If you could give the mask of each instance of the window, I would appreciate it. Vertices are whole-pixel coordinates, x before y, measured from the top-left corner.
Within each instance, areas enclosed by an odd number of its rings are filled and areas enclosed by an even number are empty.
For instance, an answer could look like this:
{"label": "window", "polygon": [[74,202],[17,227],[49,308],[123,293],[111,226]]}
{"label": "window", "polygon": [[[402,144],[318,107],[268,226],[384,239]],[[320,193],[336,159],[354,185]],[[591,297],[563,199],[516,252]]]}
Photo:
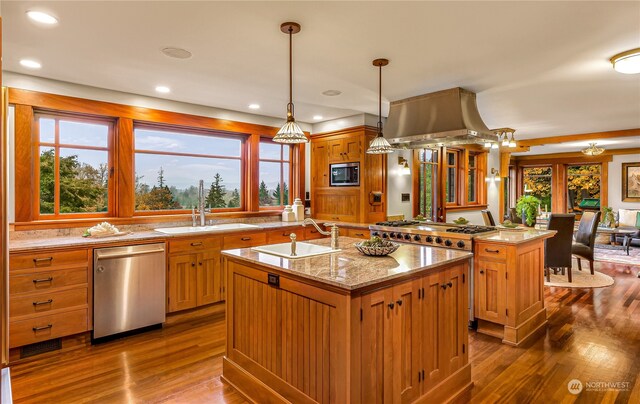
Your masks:
{"label": "window", "polygon": [[281,207],[291,203],[290,189],[291,179],[291,169],[292,147],[288,145],[282,145],[274,142],[269,139],[261,139],[259,150],[259,187],[258,191],[260,207]]}
{"label": "window", "polygon": [[478,172],[477,168],[478,162],[478,156],[475,154],[469,152],[468,163],[468,180],[467,201],[470,203],[478,203],[477,186],[477,182]]}
{"label": "window", "polygon": [[541,209],[547,211],[551,211],[552,185],[552,167],[529,167],[523,168],[523,174],[524,194],[533,196],[537,198],[541,201]]}
{"label": "window", "polygon": [[430,149],[423,149],[418,152],[419,166],[419,213],[426,218],[435,220],[437,203],[438,151]]}
{"label": "window", "polygon": [[595,199],[600,199],[601,179],[601,164],[585,164],[583,165],[571,165],[567,167],[567,187],[568,199],[567,203],[568,211],[581,210],[580,204],[583,200],[588,198]]}
{"label": "window", "polygon": [[198,205],[198,188],[200,179],[204,180],[205,196],[205,205],[214,210],[240,210],[243,206],[243,183],[244,173],[242,161],[244,140],[240,136],[217,135],[211,132],[182,129],[176,129],[147,125],[142,125],[134,127],[135,154],[135,211],[170,211],[190,209]]}
{"label": "window", "polygon": [[108,149],[112,141],[112,122],[98,119],[61,115],[36,114],[36,129],[38,159],[36,171],[39,194],[38,203],[38,213],[43,216],[57,217],[77,214],[99,216],[106,216],[109,211],[111,190],[111,157]]}
{"label": "window", "polygon": [[458,178],[457,174],[458,168],[458,151],[447,151],[446,156],[445,165],[446,165],[445,200],[447,204],[457,204],[457,193],[456,191],[458,183]]}

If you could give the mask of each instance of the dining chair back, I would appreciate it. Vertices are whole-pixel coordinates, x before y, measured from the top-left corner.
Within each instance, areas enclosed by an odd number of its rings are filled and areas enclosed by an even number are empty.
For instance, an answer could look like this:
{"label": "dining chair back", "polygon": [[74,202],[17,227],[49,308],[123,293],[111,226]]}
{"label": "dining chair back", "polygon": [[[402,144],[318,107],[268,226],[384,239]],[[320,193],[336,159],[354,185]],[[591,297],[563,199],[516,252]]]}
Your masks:
{"label": "dining chair back", "polygon": [[560,214],[554,213],[550,215],[547,227],[548,230],[555,230],[556,234],[551,238],[544,240],[544,246],[545,250],[544,263],[545,273],[548,281],[550,281],[550,270],[553,269],[555,274],[559,268],[564,272],[567,271],[568,281],[572,283],[571,265],[572,267],[572,249],[573,233],[575,221],[575,214]]}
{"label": "dining chair back", "polygon": [[490,211],[488,210],[481,210],[485,226],[495,226],[496,224]]}

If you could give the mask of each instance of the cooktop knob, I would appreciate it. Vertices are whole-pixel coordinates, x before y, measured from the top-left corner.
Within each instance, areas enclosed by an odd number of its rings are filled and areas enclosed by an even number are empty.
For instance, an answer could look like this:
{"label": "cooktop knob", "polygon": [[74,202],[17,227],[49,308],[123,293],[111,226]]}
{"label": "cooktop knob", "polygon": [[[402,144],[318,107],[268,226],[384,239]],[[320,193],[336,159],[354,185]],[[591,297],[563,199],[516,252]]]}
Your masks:
{"label": "cooktop knob", "polygon": [[384,239],[389,238],[389,234],[387,233],[382,233],[382,238]]}
{"label": "cooktop knob", "polygon": [[426,241],[430,243],[433,242],[433,237],[431,236],[427,236],[427,237]]}
{"label": "cooktop knob", "polygon": [[413,241],[419,241],[421,240],[421,236],[419,235],[414,235],[413,239],[415,240]]}
{"label": "cooktop knob", "polygon": [[396,234],[397,233],[393,232],[389,234],[390,238],[396,238]]}
{"label": "cooktop knob", "polygon": [[457,247],[462,248],[466,247],[465,246],[465,242],[461,240],[457,242]]}
{"label": "cooktop knob", "polygon": [[404,237],[405,241],[406,239],[407,241],[411,239],[411,238],[410,234],[405,234]]}
{"label": "cooktop knob", "polygon": [[452,244],[453,244],[451,240],[447,239],[446,241],[445,239],[444,245],[450,247],[448,246],[452,246]]}
{"label": "cooktop knob", "polygon": [[441,244],[443,240],[442,239],[441,237],[436,237],[435,241],[437,242],[435,243]]}
{"label": "cooktop knob", "polygon": [[372,232],[371,235],[374,236],[379,236],[379,232],[375,231],[376,232]]}

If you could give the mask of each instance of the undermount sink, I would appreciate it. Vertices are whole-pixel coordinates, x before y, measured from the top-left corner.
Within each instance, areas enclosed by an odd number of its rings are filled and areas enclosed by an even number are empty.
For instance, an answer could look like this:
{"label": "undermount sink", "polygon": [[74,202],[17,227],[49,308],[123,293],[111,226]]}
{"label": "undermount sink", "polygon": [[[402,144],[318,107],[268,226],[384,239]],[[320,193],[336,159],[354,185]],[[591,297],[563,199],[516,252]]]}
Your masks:
{"label": "undermount sink", "polygon": [[327,254],[342,251],[339,249],[334,250],[327,246],[323,246],[301,242],[296,243],[296,256],[291,256],[291,243],[284,243],[255,247],[251,248],[255,251],[291,259],[305,258],[307,257]]}
{"label": "undermount sink", "polygon": [[260,226],[255,225],[240,223],[227,223],[229,224],[224,224],[204,226],[195,226],[197,227],[189,226],[176,227],[162,228],[158,228],[153,230],[166,234],[187,234],[207,232],[212,232],[225,231],[247,229],[258,229]]}

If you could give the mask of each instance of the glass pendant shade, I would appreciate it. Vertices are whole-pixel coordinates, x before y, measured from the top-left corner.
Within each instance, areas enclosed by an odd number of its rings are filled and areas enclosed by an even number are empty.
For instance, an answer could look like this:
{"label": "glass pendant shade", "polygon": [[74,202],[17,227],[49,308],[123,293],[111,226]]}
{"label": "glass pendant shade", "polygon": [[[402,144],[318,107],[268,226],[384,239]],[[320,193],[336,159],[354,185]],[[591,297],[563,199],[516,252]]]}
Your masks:
{"label": "glass pendant shade", "polygon": [[392,153],[394,150],[387,140],[383,137],[381,133],[371,141],[367,150],[366,153],[371,154],[383,154]]}
{"label": "glass pendant shade", "polygon": [[303,143],[307,143],[308,140],[304,133],[298,124],[293,120],[285,123],[273,139],[274,142],[289,144]]}

